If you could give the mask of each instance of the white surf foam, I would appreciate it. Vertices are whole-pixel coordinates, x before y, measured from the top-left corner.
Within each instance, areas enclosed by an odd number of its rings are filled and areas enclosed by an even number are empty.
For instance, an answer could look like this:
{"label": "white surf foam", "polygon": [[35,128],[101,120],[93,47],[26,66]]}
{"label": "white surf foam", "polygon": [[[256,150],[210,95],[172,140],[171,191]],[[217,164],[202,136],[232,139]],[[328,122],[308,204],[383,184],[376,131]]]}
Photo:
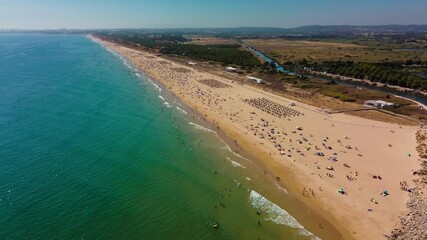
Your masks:
{"label": "white surf foam", "polygon": [[226,149],[227,150],[237,157],[244,159],[249,161],[250,160],[233,151],[229,145],[224,141],[223,141],[220,137],[221,141],[226,145],[222,147],[222,149]]}
{"label": "white surf foam", "polygon": [[141,78],[144,77],[144,80],[146,80],[152,84],[160,93],[161,91],[162,90],[160,86],[155,83],[151,78],[143,73],[142,74],[142,75],[137,72],[136,71],[135,75]]}
{"label": "white surf foam", "polygon": [[146,78],[160,93],[162,91],[161,87],[158,85],[147,76]]}
{"label": "white surf foam", "polygon": [[176,109],[180,112],[186,115],[188,114],[186,111],[177,106],[176,105]]}
{"label": "white surf foam", "polygon": [[221,146],[221,149],[224,149],[229,151],[232,152],[231,148],[227,145],[229,144],[225,144],[222,148]]}
{"label": "white surf foam", "polygon": [[191,125],[195,127],[195,129],[207,132],[210,132],[215,133],[213,130],[206,128],[200,125],[196,124],[192,122],[189,122],[189,125]]}
{"label": "white surf foam", "polygon": [[246,167],[237,162],[236,162],[232,160],[230,161],[233,167],[235,167],[246,168]]}
{"label": "white surf foam", "polygon": [[298,229],[301,235],[310,236],[314,238],[319,239],[320,238],[315,237],[312,233],[307,230],[294,218],[286,211],[270,201],[263,196],[257,192],[251,189],[250,196],[250,202],[253,207],[263,212],[263,214],[267,215],[265,219],[268,221],[271,221],[275,223],[293,228]]}
{"label": "white surf foam", "polygon": [[237,187],[240,187],[241,183],[234,179],[233,180]]}
{"label": "white surf foam", "polygon": [[170,108],[171,107],[169,103],[165,101],[163,104],[167,107]]}
{"label": "white surf foam", "polygon": [[158,96],[160,99],[165,100],[165,98],[163,96],[159,95]]}
{"label": "white surf foam", "polygon": [[132,65],[124,58],[123,57],[119,57],[122,59],[124,65],[129,69],[133,69]]}

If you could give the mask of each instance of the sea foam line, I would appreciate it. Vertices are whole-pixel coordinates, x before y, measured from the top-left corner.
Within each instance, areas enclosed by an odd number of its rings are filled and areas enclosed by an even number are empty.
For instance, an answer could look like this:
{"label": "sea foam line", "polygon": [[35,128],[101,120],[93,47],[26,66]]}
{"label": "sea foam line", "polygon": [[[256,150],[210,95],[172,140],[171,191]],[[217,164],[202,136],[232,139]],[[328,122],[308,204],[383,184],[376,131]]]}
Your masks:
{"label": "sea foam line", "polygon": [[177,106],[176,105],[176,109],[180,112],[186,115],[188,114],[186,111]]}
{"label": "sea foam line", "polygon": [[217,135],[220,139],[220,140],[226,145],[222,147],[222,149],[226,149],[227,150],[237,157],[241,158],[242,159],[246,159],[244,160],[250,161],[250,160],[244,157],[231,149],[231,147],[223,140]]}
{"label": "sea foam line", "polygon": [[230,160],[230,162],[233,167],[237,167],[244,168],[245,170],[246,167],[241,164],[230,159],[231,158],[227,156],[226,158],[229,162]]}
{"label": "sea foam line", "polygon": [[158,85],[153,81],[151,79],[148,75],[144,74],[142,74],[141,76],[140,71],[136,72],[135,71],[135,75],[139,77],[139,78],[143,78],[143,79],[148,81],[149,82],[160,92],[162,91],[160,90],[162,90],[160,86]]}
{"label": "sea foam line", "polygon": [[233,167],[237,167],[244,168],[245,170],[246,167],[237,162],[236,162],[232,160],[230,160],[231,163]]}
{"label": "sea foam line", "polygon": [[193,123],[194,122],[189,122],[189,125],[191,125],[195,127],[195,129],[200,130],[207,132],[209,132],[216,133],[216,132],[212,130],[197,124]]}
{"label": "sea foam line", "polygon": [[165,101],[163,104],[168,108],[170,108],[171,107],[169,103]]}
{"label": "sea foam line", "polygon": [[162,91],[161,87],[154,82],[149,76],[145,75],[144,75],[146,80],[147,80],[160,92]]}

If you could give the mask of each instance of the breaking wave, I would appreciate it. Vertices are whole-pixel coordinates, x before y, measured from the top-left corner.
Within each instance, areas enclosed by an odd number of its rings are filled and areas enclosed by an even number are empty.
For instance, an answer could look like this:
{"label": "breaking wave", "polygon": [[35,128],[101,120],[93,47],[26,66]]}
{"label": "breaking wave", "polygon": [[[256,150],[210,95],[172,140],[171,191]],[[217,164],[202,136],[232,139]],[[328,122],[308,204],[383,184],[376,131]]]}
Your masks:
{"label": "breaking wave", "polygon": [[209,132],[216,133],[212,130],[197,124],[193,123],[194,122],[189,122],[189,125],[191,125],[195,127],[195,129],[207,132]]}
{"label": "breaking wave", "polygon": [[235,167],[246,168],[246,167],[237,162],[236,162],[232,160],[230,160],[231,163],[233,167]]}
{"label": "breaking wave", "polygon": [[170,108],[171,107],[169,103],[165,101],[163,104],[168,108]]}
{"label": "breaking wave", "polygon": [[188,114],[186,111],[177,106],[176,105],[176,109],[180,112],[186,115]]}
{"label": "breaking wave", "polygon": [[312,233],[307,230],[294,218],[286,211],[270,201],[263,196],[257,192],[251,189],[250,196],[250,202],[253,207],[261,211],[266,215],[265,220],[269,221],[296,229],[298,229],[301,235],[309,236],[313,236],[313,238],[318,239],[320,238],[315,237]]}

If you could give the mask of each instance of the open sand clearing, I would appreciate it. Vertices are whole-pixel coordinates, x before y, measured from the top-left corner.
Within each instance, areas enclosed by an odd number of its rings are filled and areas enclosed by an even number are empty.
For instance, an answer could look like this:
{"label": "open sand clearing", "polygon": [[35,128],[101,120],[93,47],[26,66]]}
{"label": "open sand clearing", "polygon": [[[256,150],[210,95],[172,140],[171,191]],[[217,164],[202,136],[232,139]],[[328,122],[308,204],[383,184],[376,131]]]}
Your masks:
{"label": "open sand clearing", "polygon": [[146,52],[138,51],[103,41],[102,44],[124,56],[147,75],[161,83],[190,107],[200,113],[205,119],[225,132],[230,138],[235,140],[236,147],[257,157],[266,173],[274,177],[279,184],[308,204],[317,208],[349,239],[384,239],[399,222],[399,216],[405,213],[408,196],[407,190],[411,190],[413,176],[412,171],[418,169],[415,134],[419,128],[394,125],[342,114],[329,115],[322,112],[319,108],[292,101],[260,90],[249,85],[244,85],[170,61]]}

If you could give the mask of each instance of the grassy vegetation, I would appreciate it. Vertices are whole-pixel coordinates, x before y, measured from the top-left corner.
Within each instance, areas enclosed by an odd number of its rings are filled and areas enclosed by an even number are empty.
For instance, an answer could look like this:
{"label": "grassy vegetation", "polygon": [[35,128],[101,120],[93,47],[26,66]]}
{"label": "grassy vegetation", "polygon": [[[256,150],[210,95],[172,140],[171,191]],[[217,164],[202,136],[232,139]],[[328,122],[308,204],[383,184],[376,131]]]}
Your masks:
{"label": "grassy vegetation", "polygon": [[309,67],[315,70],[359,79],[367,79],[374,82],[380,82],[386,84],[422,90],[427,90],[427,78],[423,75],[427,70],[427,39],[403,40],[399,38],[373,39],[367,38],[350,39],[322,39],[322,41],[312,40],[287,40],[278,38],[274,39],[253,39],[245,40],[245,42],[258,49],[280,62],[288,68],[301,70],[305,67]]}
{"label": "grassy vegetation", "polygon": [[135,46],[143,46],[149,48],[158,50],[160,53],[164,54],[182,56],[200,60],[220,62],[221,63],[239,66],[250,69],[261,66],[261,62],[251,53],[242,49],[239,45],[234,42],[234,44],[215,44],[203,45],[190,43],[190,40],[178,34],[158,34],[140,33],[142,34],[123,32],[115,33],[108,32],[108,33],[97,34],[104,38],[117,42]]}
{"label": "grassy vegetation", "polygon": [[254,55],[247,51],[241,50],[239,45],[206,45],[184,44],[164,44],[160,49],[160,53],[165,54],[170,54],[184,56],[196,59],[203,60],[214,61],[223,63],[228,64],[232,64],[245,67],[252,68],[260,65],[260,62]]}
{"label": "grassy vegetation", "polygon": [[326,82],[321,80],[313,79],[303,79],[293,76],[287,76],[283,78],[282,77],[282,81],[289,83],[294,87],[301,89],[312,90],[316,89],[322,94],[326,96],[338,99],[345,102],[355,102],[356,98],[349,94],[348,90],[339,86],[332,81]]}
{"label": "grassy vegetation", "polygon": [[207,45],[226,44],[236,44],[237,42],[233,39],[228,38],[224,38],[204,36],[187,36],[187,38],[191,39],[191,43],[194,44],[203,45]]}
{"label": "grassy vegetation", "polygon": [[339,99],[340,100],[346,102],[355,102],[356,100],[356,98],[349,95],[347,91],[344,91],[341,89],[329,87],[328,87],[321,89],[321,92],[323,95]]}
{"label": "grassy vegetation", "polygon": [[412,102],[401,98],[397,98],[389,94],[373,90],[363,89],[356,88],[352,86],[340,85],[332,81],[327,81],[316,79],[300,78],[293,76],[285,76],[278,79],[284,83],[300,89],[315,90],[323,95],[334,98],[338,99],[344,102],[354,102],[362,104],[367,100],[382,100],[390,102],[397,104],[401,106],[405,106],[411,104]]}
{"label": "grassy vegetation", "polygon": [[392,108],[388,109],[388,110],[398,114],[409,116],[422,121],[425,122],[427,121],[427,117],[426,110],[423,110],[419,108],[421,107],[414,105],[404,104],[397,108]]}
{"label": "grassy vegetation", "polygon": [[289,40],[276,38],[274,39],[249,39],[243,40],[250,45],[283,63],[287,61],[294,62],[298,62],[304,59],[310,62],[336,61],[339,60],[343,61],[366,62],[399,61],[403,62],[409,59],[427,61],[427,42],[408,42],[377,39],[322,39],[321,41],[314,39],[306,38],[306,40]]}

